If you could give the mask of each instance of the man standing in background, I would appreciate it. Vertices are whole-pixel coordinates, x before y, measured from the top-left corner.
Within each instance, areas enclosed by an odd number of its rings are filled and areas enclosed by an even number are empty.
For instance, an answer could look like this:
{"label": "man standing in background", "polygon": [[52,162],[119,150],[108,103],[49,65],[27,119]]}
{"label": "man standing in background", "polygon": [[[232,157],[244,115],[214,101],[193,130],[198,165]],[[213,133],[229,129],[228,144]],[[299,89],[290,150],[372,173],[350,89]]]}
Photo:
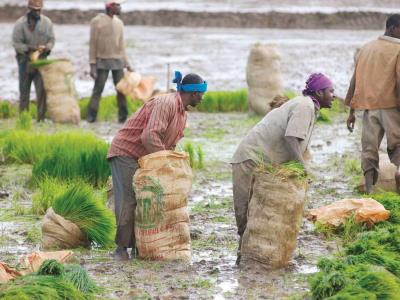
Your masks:
{"label": "man standing in background", "polygon": [[37,99],[37,120],[40,121],[44,120],[46,109],[46,96],[42,78],[38,70],[30,66],[31,55],[38,50],[40,59],[45,59],[50,53],[54,46],[55,40],[53,29],[53,24],[49,18],[41,14],[41,10],[43,6],[43,0],[28,0],[28,11],[26,15],[18,19],[13,29],[12,40],[13,47],[15,48],[19,74],[19,81],[20,103],[19,108],[20,112],[25,110],[29,110],[30,92],[32,81],[34,82]]}
{"label": "man standing in background", "polygon": [[[101,13],[91,20],[89,54],[90,64],[90,75],[95,81],[94,87],[88,108],[87,119],[88,122],[95,122],[99,106],[99,102],[110,70],[111,70],[115,87],[123,77],[125,67],[128,71],[132,71],[128,61],[125,49],[123,29],[124,25],[122,21],[119,17],[121,10],[121,4],[125,0],[109,0],[105,2],[106,8],[105,13]],[[128,114],[126,97],[121,93],[117,91],[118,117],[118,121],[124,124]]]}
{"label": "man standing in background", "polygon": [[355,69],[345,101],[345,104],[351,108],[347,123],[348,131],[353,132],[355,121],[355,109],[363,110],[362,147],[361,165],[364,173],[366,192],[370,194],[378,178],[379,162],[379,149],[384,133],[387,138],[387,150],[390,160],[397,168],[395,176],[398,191],[400,191],[400,174],[399,170],[400,162],[400,51],[400,14],[394,14],[387,19],[385,33],[377,39],[368,43],[361,48],[358,54]]}

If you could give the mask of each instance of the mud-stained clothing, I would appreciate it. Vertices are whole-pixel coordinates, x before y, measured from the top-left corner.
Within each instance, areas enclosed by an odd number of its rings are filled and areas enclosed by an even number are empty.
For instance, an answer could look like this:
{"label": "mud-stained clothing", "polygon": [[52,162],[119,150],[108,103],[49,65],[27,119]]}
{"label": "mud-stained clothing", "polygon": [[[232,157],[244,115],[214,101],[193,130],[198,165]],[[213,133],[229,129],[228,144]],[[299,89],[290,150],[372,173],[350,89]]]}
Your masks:
{"label": "mud-stained clothing", "polygon": [[148,154],[163,150],[174,150],[177,143],[183,136],[183,132],[186,126],[187,114],[185,110],[179,93],[172,93],[161,95],[151,99],[138,111],[130,118],[127,121],[124,126],[113,139],[108,155],[108,159],[117,156],[124,156],[136,159]]}
{"label": "mud-stained clothing", "polygon": [[394,165],[399,166],[400,164],[400,113],[395,107],[390,109],[384,109],[368,110],[364,111],[363,119],[362,140],[362,168],[364,173],[370,170],[375,170],[377,173],[379,169],[379,148],[384,135],[386,133],[387,143],[387,150],[390,160]]}
{"label": "mud-stained clothing", "polygon": [[381,36],[379,39],[372,41],[363,46],[358,55],[355,70],[355,88],[353,97],[346,100],[345,104],[357,110],[392,108],[396,107],[397,91],[396,85],[400,77],[400,39],[393,38],[388,36]]}
{"label": "mud-stained clothing", "polygon": [[249,194],[253,172],[257,162],[272,163],[279,164],[291,160],[291,155],[285,137],[295,137],[301,140],[300,145],[303,154],[306,150],[310,140],[318,111],[310,97],[299,96],[287,102],[280,107],[269,112],[258,124],[253,127],[239,145],[231,161],[232,165],[233,195],[236,221],[238,228],[238,233],[241,238],[246,228],[249,198]]}
{"label": "mud-stained clothing", "polygon": [[47,17],[41,14],[41,18],[37,22],[33,31],[30,30],[28,26],[28,16],[24,16],[17,20],[13,30],[12,39],[12,43],[16,53],[16,57],[18,65],[20,101],[19,106],[20,111],[29,110],[30,93],[32,82],[34,83],[36,92],[38,113],[36,118],[39,120],[44,120],[46,109],[46,94],[45,92],[42,78],[38,70],[31,67],[29,61],[30,49],[34,49],[43,44],[49,50],[41,54],[40,57],[42,59],[46,58],[54,46],[55,39],[52,21]]}
{"label": "mud-stained clothing", "polygon": [[256,125],[252,128],[241,142],[234,154],[231,163],[239,163],[250,159],[256,162],[261,160],[267,163],[271,162],[279,164],[287,161],[291,159],[291,152],[288,147],[285,137],[295,137],[301,140],[300,145],[303,154],[309,143],[316,119],[317,111],[313,102],[310,97],[299,96],[287,102],[280,107],[271,111]]}

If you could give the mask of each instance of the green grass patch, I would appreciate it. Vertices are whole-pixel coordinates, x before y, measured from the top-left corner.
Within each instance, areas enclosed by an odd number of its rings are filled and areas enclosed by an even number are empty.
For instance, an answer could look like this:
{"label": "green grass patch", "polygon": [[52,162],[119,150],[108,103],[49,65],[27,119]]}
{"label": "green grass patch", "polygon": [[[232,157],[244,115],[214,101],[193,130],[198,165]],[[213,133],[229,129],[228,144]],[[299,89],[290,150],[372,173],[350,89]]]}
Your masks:
{"label": "green grass patch", "polygon": [[17,109],[15,105],[14,105],[9,101],[0,101],[0,119],[6,119],[11,118],[17,116]]}
{"label": "green grass patch", "polygon": [[83,182],[71,184],[67,191],[55,199],[52,207],[56,213],[62,216],[66,219],[76,224],[81,229],[83,233],[87,235],[88,240],[95,246],[107,247],[112,245],[115,232],[115,219],[113,213],[104,206],[104,200],[96,198],[93,188]]}
{"label": "green grass patch", "polygon": [[[117,119],[118,113],[118,108],[116,96],[112,95],[113,96],[108,96],[102,97],[100,102],[97,116],[97,120],[104,121],[113,121]],[[137,111],[143,104],[143,102],[139,100],[131,100],[128,96],[127,98],[128,116]],[[86,119],[87,116],[88,106],[90,98],[84,98],[79,101],[80,110],[81,114],[81,119]]]}
{"label": "green grass patch", "polygon": [[32,117],[29,112],[25,111],[24,111],[20,113],[16,123],[16,129],[19,130],[24,130],[28,131],[31,130],[32,124]]}
{"label": "green grass patch", "polygon": [[344,249],[333,259],[321,258],[318,264],[320,271],[310,278],[310,285],[313,299],[392,299],[398,299],[400,291],[400,195],[393,193],[379,193],[371,196],[386,207],[391,213],[390,219],[380,223],[371,228],[362,225],[355,222],[354,217],[349,219],[340,231],[330,232],[339,236],[344,241]]}
{"label": "green grass patch", "polygon": [[212,91],[208,92],[204,95],[203,99],[196,109],[201,112],[207,112],[211,113],[216,112],[244,112],[248,110],[247,90],[245,89],[234,91]]}
{"label": "green grass patch", "polygon": [[214,198],[209,199],[211,200],[198,202],[191,208],[191,212],[195,214],[198,213],[208,213],[217,210],[231,208],[232,206],[232,198],[220,198],[216,199]]}

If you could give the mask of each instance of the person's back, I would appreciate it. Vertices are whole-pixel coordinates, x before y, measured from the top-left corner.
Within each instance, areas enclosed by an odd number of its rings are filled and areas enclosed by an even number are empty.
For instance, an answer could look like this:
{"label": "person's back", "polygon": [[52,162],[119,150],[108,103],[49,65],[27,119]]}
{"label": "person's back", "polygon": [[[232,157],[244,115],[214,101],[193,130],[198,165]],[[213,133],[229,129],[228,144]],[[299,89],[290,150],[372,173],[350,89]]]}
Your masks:
{"label": "person's back", "polygon": [[316,110],[313,102],[309,97],[299,96],[268,113],[258,124],[253,127],[242,141],[233,156],[232,163],[240,163],[249,159],[256,161],[261,159],[265,162],[274,163],[281,163],[287,161],[291,158],[291,153],[287,148],[285,136],[294,136],[301,139],[300,145],[303,153],[306,149],[310,139],[315,119]]}
{"label": "person's back", "polygon": [[399,61],[400,53],[400,40],[387,36],[382,36],[375,40],[370,42],[362,47],[358,55],[355,73],[355,89],[353,98],[351,100],[351,106],[356,109],[380,109],[396,107],[397,92],[396,87],[396,79],[400,74],[400,65]]}

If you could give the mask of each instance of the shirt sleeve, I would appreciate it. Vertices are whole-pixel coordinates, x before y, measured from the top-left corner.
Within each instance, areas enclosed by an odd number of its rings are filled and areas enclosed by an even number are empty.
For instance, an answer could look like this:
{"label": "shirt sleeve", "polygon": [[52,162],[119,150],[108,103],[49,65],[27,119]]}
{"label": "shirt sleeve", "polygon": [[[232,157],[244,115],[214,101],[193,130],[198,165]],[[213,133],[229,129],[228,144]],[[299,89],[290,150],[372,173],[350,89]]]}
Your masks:
{"label": "shirt sleeve", "polygon": [[153,153],[159,151],[166,150],[166,147],[164,143],[165,134],[171,119],[173,115],[173,108],[169,102],[164,101],[160,100],[156,100],[146,128],[142,131],[141,140],[144,147],[148,153]]}
{"label": "shirt sleeve", "polygon": [[90,32],[89,51],[89,63],[92,64],[96,64],[97,48],[97,22],[94,20],[92,20],[90,24]]}
{"label": "shirt sleeve", "polygon": [[18,22],[17,22],[14,27],[12,35],[12,43],[17,53],[23,54],[27,52],[28,52],[29,49],[28,46],[24,40],[23,25],[22,23]]}
{"label": "shirt sleeve", "polygon": [[308,106],[302,105],[297,105],[291,113],[290,113],[285,134],[286,137],[295,137],[303,140],[306,138],[313,121],[314,115],[314,109]]}
{"label": "shirt sleeve", "polygon": [[55,38],[53,24],[50,20],[49,22],[49,31],[48,41],[46,45],[46,47],[48,50],[52,50],[54,48],[55,42]]}

